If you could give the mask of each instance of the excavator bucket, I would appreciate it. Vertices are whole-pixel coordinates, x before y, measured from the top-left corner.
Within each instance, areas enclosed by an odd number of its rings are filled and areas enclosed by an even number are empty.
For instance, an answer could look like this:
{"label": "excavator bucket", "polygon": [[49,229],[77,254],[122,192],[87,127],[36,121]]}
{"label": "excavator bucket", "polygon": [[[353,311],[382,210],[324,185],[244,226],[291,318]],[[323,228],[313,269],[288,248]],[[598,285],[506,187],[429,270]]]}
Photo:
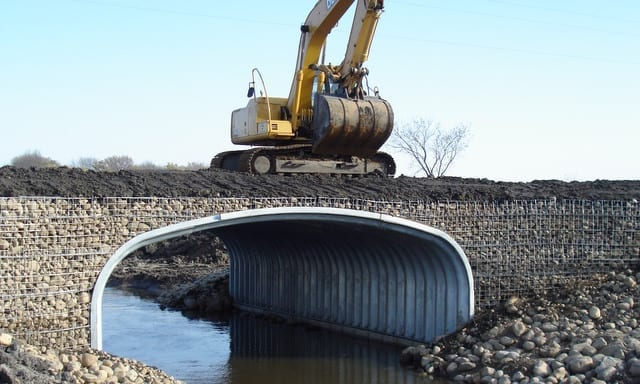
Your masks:
{"label": "excavator bucket", "polygon": [[394,115],[390,104],[385,100],[374,97],[368,97],[361,100],[353,100],[341,97],[317,94],[314,105],[312,131],[313,129],[312,149],[315,154],[326,154],[349,155],[368,157],[373,156],[389,137],[392,131]]}

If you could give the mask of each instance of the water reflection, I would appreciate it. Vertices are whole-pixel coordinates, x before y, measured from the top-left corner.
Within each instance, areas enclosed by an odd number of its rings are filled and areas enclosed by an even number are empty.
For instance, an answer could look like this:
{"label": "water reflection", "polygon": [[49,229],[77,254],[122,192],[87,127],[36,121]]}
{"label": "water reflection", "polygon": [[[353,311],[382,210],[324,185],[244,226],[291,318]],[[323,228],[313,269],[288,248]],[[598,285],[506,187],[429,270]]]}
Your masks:
{"label": "water reflection", "polygon": [[414,373],[401,367],[398,362],[400,349],[386,344],[373,342],[315,328],[282,324],[276,324],[245,315],[236,315],[230,320],[231,332],[230,383],[247,383],[261,381],[276,383],[293,382],[316,383],[408,383],[426,382]]}
{"label": "water reflection", "polygon": [[214,322],[188,319],[177,312],[159,310],[158,304],[113,288],[106,288],[103,300],[103,349],[109,353],[138,360],[159,368],[173,376],[188,383],[227,383],[230,339],[228,322],[220,321]]}
{"label": "water reflection", "polygon": [[227,319],[204,320],[190,319],[177,312],[160,310],[154,303],[112,288],[105,291],[103,306],[104,351],[139,360],[162,369],[177,378],[189,383],[262,383],[426,383],[430,381],[399,365],[399,348],[314,328],[275,323],[241,314],[236,314]]}

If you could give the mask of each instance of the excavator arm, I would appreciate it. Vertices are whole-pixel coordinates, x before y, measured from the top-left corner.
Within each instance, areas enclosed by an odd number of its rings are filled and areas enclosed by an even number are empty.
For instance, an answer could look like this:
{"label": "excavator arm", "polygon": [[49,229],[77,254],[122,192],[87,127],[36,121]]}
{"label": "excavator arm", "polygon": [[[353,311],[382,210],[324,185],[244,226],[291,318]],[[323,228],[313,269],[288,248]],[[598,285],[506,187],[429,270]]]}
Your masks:
{"label": "excavator arm", "polygon": [[374,34],[377,26],[378,20],[384,8],[383,0],[368,0],[364,1],[360,1],[355,13],[351,32],[344,60],[340,67],[340,72],[344,89],[351,89],[356,86],[361,86],[362,78],[369,72],[361,66],[368,58]]}
{"label": "excavator arm", "polygon": [[[299,126],[305,124],[304,120],[312,118],[312,101],[315,82],[322,84],[325,80],[338,85],[344,96],[362,99],[366,93],[362,88],[362,80],[369,72],[361,66],[367,60],[378,20],[384,8],[383,0],[357,0],[351,31],[344,58],[340,66],[334,66],[319,64],[320,55],[328,35],[332,29],[352,5],[355,0],[319,0],[309,14],[301,28],[301,32],[295,76],[292,84],[287,102],[287,106],[291,114],[293,130],[296,131]],[[318,72],[323,73],[318,78]]]}

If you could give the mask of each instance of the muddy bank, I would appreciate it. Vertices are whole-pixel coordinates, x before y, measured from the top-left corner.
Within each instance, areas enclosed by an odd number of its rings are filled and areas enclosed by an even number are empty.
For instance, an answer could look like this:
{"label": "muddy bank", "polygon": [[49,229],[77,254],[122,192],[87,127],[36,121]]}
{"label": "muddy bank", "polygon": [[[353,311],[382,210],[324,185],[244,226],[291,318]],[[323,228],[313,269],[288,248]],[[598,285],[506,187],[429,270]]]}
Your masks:
{"label": "muddy bank", "polygon": [[120,264],[109,279],[108,285],[134,293],[139,296],[153,299],[160,304],[163,309],[177,310],[189,312],[190,316],[203,316],[232,310],[232,301],[229,291],[229,257],[225,246],[214,234],[207,232],[200,232],[150,245],[135,252]]}
{"label": "muddy bank", "polygon": [[217,270],[192,281],[177,285],[166,290],[156,297],[156,301],[161,304],[161,308],[165,308],[184,311],[196,316],[206,316],[224,312],[228,312],[232,310],[232,300],[229,290],[229,271],[227,267],[221,267]]}
{"label": "muddy bank", "polygon": [[160,296],[183,285],[205,278],[211,274],[216,274],[228,267],[229,257],[225,245],[214,235],[208,232],[200,232],[150,245],[134,252],[121,263],[112,274],[108,282],[108,286],[120,288],[137,294],[141,296],[156,299]]}

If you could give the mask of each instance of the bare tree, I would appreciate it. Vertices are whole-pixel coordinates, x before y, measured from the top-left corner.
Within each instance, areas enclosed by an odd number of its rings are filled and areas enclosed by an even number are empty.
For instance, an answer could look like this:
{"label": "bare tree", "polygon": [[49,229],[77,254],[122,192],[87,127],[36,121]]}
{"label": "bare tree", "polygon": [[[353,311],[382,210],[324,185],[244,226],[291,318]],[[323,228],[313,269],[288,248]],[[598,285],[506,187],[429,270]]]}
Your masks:
{"label": "bare tree", "polygon": [[37,150],[32,152],[28,152],[22,155],[14,157],[11,162],[11,165],[16,167],[23,168],[28,168],[32,167],[39,168],[49,168],[58,167],[59,163],[47,157],[42,156]]}
{"label": "bare tree", "polygon": [[390,148],[409,155],[422,172],[429,178],[440,177],[444,175],[459,153],[468,147],[468,127],[461,123],[449,130],[442,129],[439,123],[423,119],[418,119],[410,123],[395,127],[389,144]]}
{"label": "bare tree", "polygon": [[125,156],[111,156],[96,163],[94,167],[97,171],[113,171],[128,170],[134,168],[134,163],[131,157]]}

